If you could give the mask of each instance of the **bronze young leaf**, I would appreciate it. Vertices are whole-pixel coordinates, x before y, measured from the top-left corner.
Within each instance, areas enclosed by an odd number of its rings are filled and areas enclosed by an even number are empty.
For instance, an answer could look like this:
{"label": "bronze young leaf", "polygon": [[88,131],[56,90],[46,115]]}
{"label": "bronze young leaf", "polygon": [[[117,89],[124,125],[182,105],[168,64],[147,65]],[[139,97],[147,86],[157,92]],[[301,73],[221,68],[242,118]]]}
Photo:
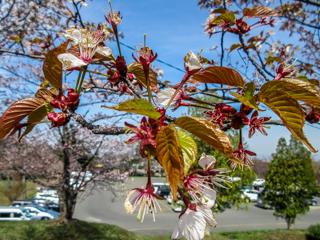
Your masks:
{"label": "bronze young leaf", "polygon": [[252,8],[245,8],[243,11],[243,15],[246,17],[265,17],[276,16],[278,15],[277,12],[272,9],[272,8],[264,6],[256,6]]}
{"label": "bronze young leaf", "polygon": [[49,113],[52,109],[51,105],[44,102],[43,104],[29,114],[27,124],[26,130],[23,132],[19,139],[20,140],[29,133],[33,130],[33,128],[45,118],[47,117],[48,111]]}
{"label": "bronze young leaf", "polygon": [[281,92],[281,94],[287,94],[288,96],[289,97],[294,99],[298,101],[302,101],[315,107],[320,105],[320,95],[318,86],[313,81],[297,79],[289,78],[284,78],[280,80],[274,80],[266,83],[262,86],[261,90],[261,94],[264,94],[264,92],[277,91]]}
{"label": "bronze young leaf", "polygon": [[192,75],[189,81],[218,84],[223,84],[231,86],[242,87],[245,83],[244,79],[241,76],[238,72],[230,68],[217,66],[210,66]]}
{"label": "bronze young leaf", "polygon": [[189,132],[196,136],[207,143],[213,147],[217,150],[232,158],[233,160],[233,152],[231,143],[229,137],[221,130],[219,126],[207,120],[191,117],[185,116],[187,117],[182,117],[178,118],[175,122],[176,125]]}
{"label": "bronze young leaf", "polygon": [[157,159],[164,169],[166,173],[173,197],[173,199],[177,200],[177,193],[180,182],[184,175],[184,169],[183,154],[180,145],[179,140],[176,128],[172,125],[168,125],[170,126],[163,127],[157,135],[156,142],[157,142],[156,155]]}
{"label": "bronze young leaf", "polygon": [[65,52],[68,45],[68,41],[67,41],[56,48],[48,52],[45,58],[43,66],[43,70],[45,78],[45,80],[49,82],[52,86],[53,87],[57,89],[61,89],[62,87],[62,63],[58,60],[57,56],[60,54]]}
{"label": "bronze young leaf", "polygon": [[14,103],[6,110],[0,119],[0,139],[2,139],[9,135],[18,125],[22,119],[23,119],[37,109],[44,104],[44,100],[37,98],[27,98],[22,100],[21,100]]}
{"label": "bronze young leaf", "polygon": [[[137,62],[128,65],[128,73],[132,73],[135,75],[136,79],[139,83],[145,87],[147,87],[147,81],[144,74],[142,65],[139,63],[135,63]],[[152,90],[156,90],[157,88],[157,76],[155,72],[151,69],[149,71],[149,76],[150,86]]]}
{"label": "bronze young leaf", "polygon": [[305,136],[303,130],[305,119],[304,113],[299,104],[297,100],[289,97],[292,95],[288,95],[283,89],[277,89],[278,85],[274,84],[273,86],[269,85],[266,88],[266,83],[261,89],[259,96],[259,100],[270,108],[273,112],[277,114],[283,122],[287,128],[293,135],[296,138],[303,142],[312,152],[318,151],[310,144],[308,140]]}

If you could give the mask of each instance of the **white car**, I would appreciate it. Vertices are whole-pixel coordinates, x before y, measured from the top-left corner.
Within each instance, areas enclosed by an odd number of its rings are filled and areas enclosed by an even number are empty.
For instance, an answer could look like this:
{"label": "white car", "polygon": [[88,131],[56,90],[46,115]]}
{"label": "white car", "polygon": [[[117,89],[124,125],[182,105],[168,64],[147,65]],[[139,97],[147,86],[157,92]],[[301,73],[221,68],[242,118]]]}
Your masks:
{"label": "white car", "polygon": [[30,216],[31,216],[31,220],[48,220],[56,218],[57,216],[46,211],[46,209],[36,206],[25,206],[27,207],[23,207],[22,210],[24,213]]}
{"label": "white car", "polygon": [[255,190],[245,189],[246,190],[242,190],[242,198],[247,199],[251,202],[256,202],[258,200],[258,196],[259,192]]}
{"label": "white car", "polygon": [[30,216],[29,216],[22,211],[21,209],[13,207],[0,207],[0,221],[19,221],[30,220]]}
{"label": "white car", "polygon": [[253,186],[255,186],[260,187],[264,185],[265,183],[265,179],[259,178],[257,178],[254,182],[253,180],[253,184],[252,182]]}
{"label": "white car", "polygon": [[[35,199],[40,199],[45,201],[43,202],[51,202],[57,204],[59,204],[59,197],[56,195],[49,194],[41,192],[37,192],[34,198]],[[38,202],[40,203],[41,202],[42,204],[42,201]]]}

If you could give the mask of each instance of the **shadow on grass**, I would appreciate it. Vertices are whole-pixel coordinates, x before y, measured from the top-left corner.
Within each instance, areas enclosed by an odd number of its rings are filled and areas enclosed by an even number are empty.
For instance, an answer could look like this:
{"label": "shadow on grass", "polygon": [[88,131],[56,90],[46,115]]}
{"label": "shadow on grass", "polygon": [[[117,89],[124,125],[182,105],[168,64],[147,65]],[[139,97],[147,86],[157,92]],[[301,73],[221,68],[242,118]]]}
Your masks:
{"label": "shadow on grass", "polygon": [[[62,224],[50,221],[46,222],[37,222],[1,223],[0,226],[0,240],[135,240],[140,238],[133,233],[125,230],[119,227],[112,225],[108,225],[93,223],[89,223],[75,220],[67,224]],[[4,232],[2,230],[5,224],[7,230],[8,231]],[[11,226],[15,223],[15,227]]]}

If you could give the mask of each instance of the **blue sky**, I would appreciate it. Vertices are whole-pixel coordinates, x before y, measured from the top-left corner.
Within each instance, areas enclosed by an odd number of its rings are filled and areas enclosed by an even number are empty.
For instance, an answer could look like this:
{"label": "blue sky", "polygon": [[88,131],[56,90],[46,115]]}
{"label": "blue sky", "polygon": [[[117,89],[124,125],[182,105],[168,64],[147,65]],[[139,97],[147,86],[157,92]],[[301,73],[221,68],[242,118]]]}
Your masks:
{"label": "blue sky", "polygon": [[[183,68],[183,58],[186,53],[191,50],[197,52],[204,48],[206,55],[210,57],[210,53],[209,49],[218,44],[215,39],[211,39],[203,32],[203,26],[209,11],[198,8],[196,0],[112,0],[113,10],[120,10],[123,17],[123,22],[119,29],[124,33],[123,42],[134,47],[141,47],[144,33],[147,33],[147,44],[157,52],[160,59],[178,67]],[[251,139],[246,140],[250,149],[256,152],[259,158],[266,159],[274,152],[277,142],[280,137],[284,137],[289,138],[289,131],[281,127],[273,127],[268,130],[269,136],[265,137],[258,133]],[[83,8],[82,12],[85,20],[96,22],[104,22],[104,15],[108,9],[108,5],[106,0],[94,0],[88,4],[88,6]],[[178,82],[184,74],[178,71],[160,63],[155,64],[164,70],[164,79],[173,82]],[[320,148],[319,129],[307,126],[305,130],[307,136],[316,148]],[[124,48],[123,50],[127,58],[130,59],[132,51]],[[229,34],[226,39],[227,43],[233,41],[233,36]],[[117,51],[113,42],[111,45],[114,51]],[[319,155],[314,155],[317,160]]]}

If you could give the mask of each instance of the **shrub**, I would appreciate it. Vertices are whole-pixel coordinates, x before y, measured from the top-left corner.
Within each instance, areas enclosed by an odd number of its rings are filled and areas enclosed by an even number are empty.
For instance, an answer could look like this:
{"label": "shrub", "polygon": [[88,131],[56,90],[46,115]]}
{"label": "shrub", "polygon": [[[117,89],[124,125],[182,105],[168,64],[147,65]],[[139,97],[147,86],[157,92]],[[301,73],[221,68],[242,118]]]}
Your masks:
{"label": "shrub", "polygon": [[308,228],[307,239],[310,240],[320,240],[320,224],[315,224],[317,225],[312,225]]}

